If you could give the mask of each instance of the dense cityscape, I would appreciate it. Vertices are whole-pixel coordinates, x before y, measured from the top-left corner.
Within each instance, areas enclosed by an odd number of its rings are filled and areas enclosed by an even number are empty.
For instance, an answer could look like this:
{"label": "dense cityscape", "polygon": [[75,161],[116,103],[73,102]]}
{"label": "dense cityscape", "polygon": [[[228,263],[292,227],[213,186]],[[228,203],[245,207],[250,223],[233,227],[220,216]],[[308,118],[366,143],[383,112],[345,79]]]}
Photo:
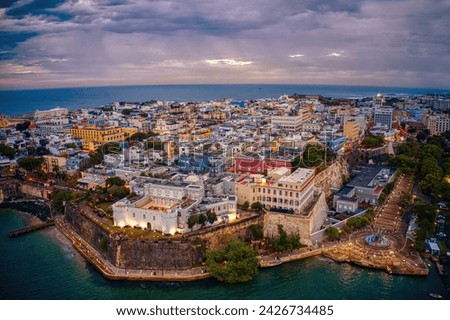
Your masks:
{"label": "dense cityscape", "polygon": [[[109,280],[190,281],[212,277],[227,283],[250,281],[261,269],[315,256],[320,256],[365,267],[384,270],[389,274],[428,276],[430,268],[436,268],[448,291],[450,163],[449,151],[450,101],[449,95],[392,96],[375,93],[373,97],[358,99],[330,98],[322,96],[291,94],[269,99],[244,100],[115,102],[101,107],[72,110],[59,107],[19,116],[2,115],[0,121],[1,206],[33,215],[25,229],[11,230],[10,238],[55,226],[79,253]],[[441,294],[430,292],[431,297],[442,298]]]}

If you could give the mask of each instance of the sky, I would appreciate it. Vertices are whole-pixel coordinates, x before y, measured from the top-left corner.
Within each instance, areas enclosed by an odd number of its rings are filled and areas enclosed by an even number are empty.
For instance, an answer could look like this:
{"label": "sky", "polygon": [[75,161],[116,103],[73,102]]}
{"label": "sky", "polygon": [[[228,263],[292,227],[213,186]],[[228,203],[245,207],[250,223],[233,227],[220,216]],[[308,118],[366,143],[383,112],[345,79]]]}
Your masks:
{"label": "sky", "polygon": [[67,0],[0,0],[0,89],[149,84],[210,84],[237,83],[365,85],[436,88],[450,88],[450,0],[177,0]]}

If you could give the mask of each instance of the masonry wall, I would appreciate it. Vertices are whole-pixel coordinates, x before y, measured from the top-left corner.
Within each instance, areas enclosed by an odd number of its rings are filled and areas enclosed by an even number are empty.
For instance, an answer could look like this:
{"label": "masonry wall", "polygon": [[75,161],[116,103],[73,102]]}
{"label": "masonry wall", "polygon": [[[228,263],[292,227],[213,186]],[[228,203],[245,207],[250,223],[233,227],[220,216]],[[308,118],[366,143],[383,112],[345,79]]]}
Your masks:
{"label": "masonry wall", "polygon": [[316,175],[315,182],[315,187],[320,187],[327,197],[332,194],[332,189],[340,189],[343,185],[345,180],[349,175],[349,166],[347,162],[344,158],[341,158]]}
{"label": "masonry wall", "polygon": [[48,199],[46,190],[43,185],[37,184],[33,184],[26,182],[16,180],[12,179],[6,179],[1,181],[0,186],[0,202],[4,200],[12,200],[17,198],[28,197],[32,197],[39,198]]}
{"label": "masonry wall", "polygon": [[288,235],[299,235],[301,243],[305,245],[312,245],[311,234],[319,230],[327,216],[328,205],[327,207],[324,191],[322,192],[314,205],[311,209],[308,216],[270,212],[264,213],[264,236],[270,238],[278,236],[278,225],[281,225]]}
{"label": "masonry wall", "polygon": [[[122,268],[152,270],[178,270],[187,269],[198,263],[203,261],[204,255],[202,248],[187,240],[181,241],[142,239],[132,238],[116,235],[110,235],[108,231],[104,229],[93,221],[74,204],[69,204],[66,206],[65,221],[69,223],[73,230],[91,245],[107,259],[116,266]],[[106,250],[103,244],[106,240]]]}
{"label": "masonry wall", "polygon": [[237,237],[235,238],[245,239],[249,234],[248,227],[253,224],[263,226],[263,215],[258,215],[256,216],[248,217],[236,222],[228,224],[224,224],[211,227],[204,230],[199,230],[188,236],[192,238],[198,237],[204,240],[207,248],[212,249],[216,249],[226,244],[231,237]]}

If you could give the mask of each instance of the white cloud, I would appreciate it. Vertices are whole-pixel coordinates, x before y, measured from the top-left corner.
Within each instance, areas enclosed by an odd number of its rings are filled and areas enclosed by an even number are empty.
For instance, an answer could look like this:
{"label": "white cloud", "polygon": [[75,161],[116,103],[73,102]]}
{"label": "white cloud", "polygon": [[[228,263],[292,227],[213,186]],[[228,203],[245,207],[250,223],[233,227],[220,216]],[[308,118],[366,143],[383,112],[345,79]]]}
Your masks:
{"label": "white cloud", "polygon": [[205,60],[206,63],[210,65],[225,65],[238,66],[242,66],[249,65],[255,63],[252,61],[248,61],[233,59],[216,59],[212,60]]}
{"label": "white cloud", "polygon": [[38,74],[48,73],[48,70],[45,69],[40,66],[27,66],[25,65],[8,62],[6,63],[1,63],[0,66],[2,73],[7,74]]}
{"label": "white cloud", "polygon": [[292,54],[288,56],[291,58],[297,58],[304,57],[304,55],[302,54]]}
{"label": "white cloud", "polygon": [[326,55],[329,57],[338,57],[342,56],[343,52],[344,51],[341,51],[337,52],[332,52]]}

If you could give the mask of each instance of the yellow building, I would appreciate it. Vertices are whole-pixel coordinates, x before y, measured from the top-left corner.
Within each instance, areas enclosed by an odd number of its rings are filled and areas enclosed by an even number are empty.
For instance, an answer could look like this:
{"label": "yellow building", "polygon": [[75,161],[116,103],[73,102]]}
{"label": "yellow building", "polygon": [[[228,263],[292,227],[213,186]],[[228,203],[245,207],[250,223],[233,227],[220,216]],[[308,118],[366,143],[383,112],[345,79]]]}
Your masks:
{"label": "yellow building", "polygon": [[359,135],[359,129],[360,131],[359,124],[356,120],[352,119],[350,119],[344,122],[343,131],[344,137],[345,135],[348,139],[353,141],[358,139]]}
{"label": "yellow building", "polygon": [[5,128],[7,127],[9,123],[8,118],[6,115],[0,115],[0,128]]}
{"label": "yellow building", "polygon": [[131,135],[137,132],[137,128],[131,127],[120,127],[104,128],[100,128],[93,126],[87,126],[81,127],[68,129],[72,137],[82,139],[83,149],[93,151],[105,143],[112,142],[118,142],[123,141]]}
{"label": "yellow building", "polygon": [[43,167],[44,171],[49,172],[53,172],[58,169],[56,169],[56,168],[60,169],[66,166],[67,160],[65,157],[60,157],[54,156],[47,155],[43,156],[43,160],[44,158]]}

